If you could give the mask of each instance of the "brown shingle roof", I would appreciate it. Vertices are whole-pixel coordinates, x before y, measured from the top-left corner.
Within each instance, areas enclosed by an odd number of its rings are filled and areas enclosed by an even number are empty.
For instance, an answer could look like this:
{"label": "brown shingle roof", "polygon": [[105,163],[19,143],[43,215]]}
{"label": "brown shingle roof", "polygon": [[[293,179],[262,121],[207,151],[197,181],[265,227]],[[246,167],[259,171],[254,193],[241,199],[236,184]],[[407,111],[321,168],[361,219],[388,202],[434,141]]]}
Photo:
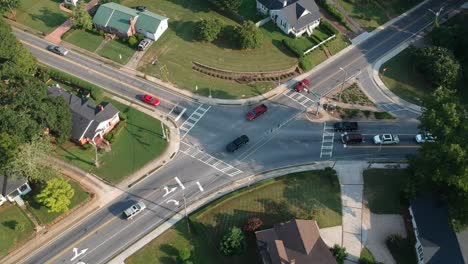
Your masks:
{"label": "brown shingle roof", "polygon": [[294,220],[284,223],[276,224],[273,228],[256,232],[257,242],[262,259],[264,264],[290,264],[294,261],[297,264],[311,264],[315,263],[326,264],[336,264],[336,261],[330,252],[328,247],[320,237],[319,229],[315,221],[311,220]]}

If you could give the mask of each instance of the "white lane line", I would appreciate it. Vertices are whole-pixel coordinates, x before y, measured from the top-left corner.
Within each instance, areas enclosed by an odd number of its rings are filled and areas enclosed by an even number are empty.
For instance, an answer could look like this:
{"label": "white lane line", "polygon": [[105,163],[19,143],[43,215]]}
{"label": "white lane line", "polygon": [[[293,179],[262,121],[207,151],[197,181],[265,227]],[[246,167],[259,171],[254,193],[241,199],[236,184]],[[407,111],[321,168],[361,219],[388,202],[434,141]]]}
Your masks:
{"label": "white lane line", "polygon": [[178,177],[175,177],[175,179],[179,185],[184,191],[185,189],[185,187],[179,179]]}
{"label": "white lane line", "polygon": [[204,192],[204,190],[199,181],[196,182],[196,183],[198,186],[201,192]]}

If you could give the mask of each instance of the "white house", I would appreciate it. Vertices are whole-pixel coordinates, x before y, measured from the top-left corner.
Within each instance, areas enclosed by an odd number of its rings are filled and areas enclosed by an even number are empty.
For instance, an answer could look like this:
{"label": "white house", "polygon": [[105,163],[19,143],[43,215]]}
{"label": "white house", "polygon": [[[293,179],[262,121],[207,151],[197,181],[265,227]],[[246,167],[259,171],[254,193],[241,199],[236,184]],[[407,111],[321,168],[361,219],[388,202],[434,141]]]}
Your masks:
{"label": "white house", "polygon": [[301,36],[305,33],[312,35],[314,29],[319,26],[321,17],[319,9],[314,0],[256,0],[258,11],[264,14],[269,14],[272,20],[285,34],[292,34],[297,37]]}
{"label": "white house", "polygon": [[22,195],[28,194],[31,190],[26,179],[21,177],[7,177],[3,175],[0,175],[0,205],[7,201],[16,202],[20,205],[25,204],[21,198]]}

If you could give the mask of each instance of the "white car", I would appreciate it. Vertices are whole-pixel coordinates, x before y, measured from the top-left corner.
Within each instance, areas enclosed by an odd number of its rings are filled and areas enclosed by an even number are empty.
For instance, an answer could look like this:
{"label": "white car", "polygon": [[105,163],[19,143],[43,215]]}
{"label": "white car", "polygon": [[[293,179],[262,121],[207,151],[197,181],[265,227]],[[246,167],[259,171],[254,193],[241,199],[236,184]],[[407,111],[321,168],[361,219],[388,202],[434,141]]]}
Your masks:
{"label": "white car", "polygon": [[398,144],[400,141],[398,135],[388,134],[383,134],[381,135],[377,135],[373,137],[373,140],[375,144],[381,145],[394,144]]}
{"label": "white car", "polygon": [[126,219],[129,220],[133,218],[135,216],[141,212],[145,209],[146,209],[146,205],[142,202],[139,202],[126,209],[123,213]]}
{"label": "white car", "polygon": [[417,134],[415,137],[416,142],[419,143],[423,143],[428,142],[432,143],[436,141],[436,137],[434,136],[430,133],[426,132],[422,132],[421,134]]}

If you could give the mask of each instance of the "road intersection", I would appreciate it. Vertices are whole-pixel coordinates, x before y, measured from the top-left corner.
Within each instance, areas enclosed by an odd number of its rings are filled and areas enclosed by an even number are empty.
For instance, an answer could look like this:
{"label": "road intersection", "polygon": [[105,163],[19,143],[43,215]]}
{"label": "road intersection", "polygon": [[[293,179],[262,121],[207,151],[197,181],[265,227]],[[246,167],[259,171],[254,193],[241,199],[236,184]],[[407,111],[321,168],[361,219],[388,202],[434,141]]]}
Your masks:
{"label": "road intersection", "polygon": [[[259,173],[279,168],[325,160],[400,159],[415,152],[418,147],[414,142],[414,136],[417,132],[418,123],[415,119],[418,113],[396,103],[378,89],[368,71],[379,58],[422,30],[432,21],[432,15],[426,9],[438,9],[443,3],[447,12],[459,6],[465,1],[456,0],[446,1],[435,0],[429,1],[360,44],[350,47],[313,71],[307,78],[310,82],[312,91],[323,96],[340,86],[345,74],[360,81],[364,89],[380,108],[390,111],[402,118],[395,121],[375,122],[360,122],[360,131],[364,137],[364,144],[357,146],[347,146],[340,143],[341,133],[330,130],[331,122],[312,122],[305,117],[308,108],[315,108],[317,98],[311,94],[299,94],[288,90],[262,102],[268,105],[269,112],[253,121],[246,120],[245,115],[252,107],[248,105],[208,105],[140,78],[113,68],[95,60],[74,52],[65,57],[51,56],[44,48],[48,43],[15,28],[14,32],[17,36],[43,64],[56,68],[102,87],[111,92],[136,102],[143,93],[151,93],[161,98],[160,111],[174,119],[180,129],[181,140],[180,151],[172,161],[137,184],[125,190],[123,194],[107,206],[89,216],[55,240],[50,242],[28,256],[23,263],[104,263],[174,215],[182,213],[184,203],[189,204],[227,185]],[[375,146],[371,140],[372,136],[380,133],[392,133],[400,135],[400,146]],[[121,212],[136,201],[144,201],[148,209],[130,221],[122,219]],[[250,143],[234,153],[227,153],[224,146],[242,134],[249,135]]]}

